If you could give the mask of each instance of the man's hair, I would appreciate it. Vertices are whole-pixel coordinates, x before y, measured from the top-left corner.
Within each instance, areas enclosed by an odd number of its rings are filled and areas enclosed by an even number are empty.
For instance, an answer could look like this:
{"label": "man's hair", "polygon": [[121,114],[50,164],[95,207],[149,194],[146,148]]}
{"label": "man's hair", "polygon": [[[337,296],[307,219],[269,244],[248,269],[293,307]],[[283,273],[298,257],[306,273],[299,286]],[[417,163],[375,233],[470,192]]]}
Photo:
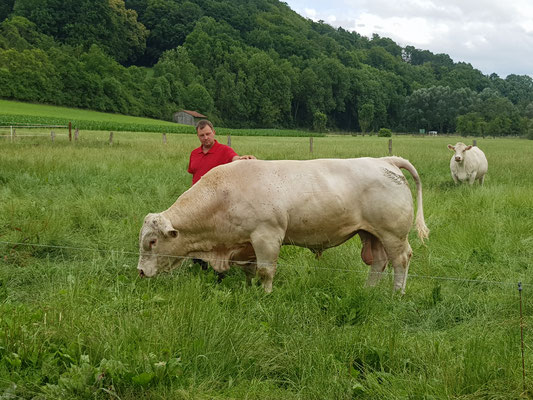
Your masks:
{"label": "man's hair", "polygon": [[209,126],[214,132],[214,128],[212,124],[209,120],[203,119],[198,122],[196,126],[196,131],[198,132],[201,128],[202,130],[205,126]]}

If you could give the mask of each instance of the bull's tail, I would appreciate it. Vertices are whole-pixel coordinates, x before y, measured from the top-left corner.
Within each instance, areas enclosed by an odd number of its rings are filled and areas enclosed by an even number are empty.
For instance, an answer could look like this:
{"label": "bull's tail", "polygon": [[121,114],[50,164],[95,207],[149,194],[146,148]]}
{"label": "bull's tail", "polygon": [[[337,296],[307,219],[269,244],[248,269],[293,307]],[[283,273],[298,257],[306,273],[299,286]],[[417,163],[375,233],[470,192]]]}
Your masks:
{"label": "bull's tail", "polygon": [[429,230],[425,223],[424,215],[423,211],[422,188],[422,184],[419,176],[414,166],[407,160],[400,157],[385,157],[385,160],[396,167],[405,169],[410,172],[415,182],[417,190],[417,210],[415,222],[416,227],[418,235],[422,242],[429,237]]}

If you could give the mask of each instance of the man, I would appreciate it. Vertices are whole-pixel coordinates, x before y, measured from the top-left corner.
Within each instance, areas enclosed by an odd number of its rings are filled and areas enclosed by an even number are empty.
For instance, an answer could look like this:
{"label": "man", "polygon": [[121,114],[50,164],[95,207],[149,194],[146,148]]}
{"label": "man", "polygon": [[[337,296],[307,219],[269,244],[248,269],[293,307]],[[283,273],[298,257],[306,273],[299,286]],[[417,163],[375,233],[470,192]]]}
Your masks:
{"label": "man", "polygon": [[256,157],[249,155],[240,156],[230,147],[219,143],[215,138],[216,133],[211,122],[207,120],[200,120],[196,127],[197,135],[202,145],[191,152],[189,161],[188,172],[192,174],[192,184],[194,185],[203,175],[216,166],[232,162],[238,160],[243,160],[256,159]]}
{"label": "man", "polygon": [[[200,120],[196,127],[197,135],[202,145],[191,152],[189,161],[188,172],[192,174],[192,186],[205,174],[214,167],[232,162],[238,160],[247,160],[256,159],[256,157],[249,155],[240,156],[229,146],[221,144],[215,140],[215,130],[211,122],[207,120]],[[199,259],[192,259],[193,263],[199,264],[203,270],[207,270],[209,264],[204,261]],[[224,274],[217,273],[219,283],[224,278]]]}

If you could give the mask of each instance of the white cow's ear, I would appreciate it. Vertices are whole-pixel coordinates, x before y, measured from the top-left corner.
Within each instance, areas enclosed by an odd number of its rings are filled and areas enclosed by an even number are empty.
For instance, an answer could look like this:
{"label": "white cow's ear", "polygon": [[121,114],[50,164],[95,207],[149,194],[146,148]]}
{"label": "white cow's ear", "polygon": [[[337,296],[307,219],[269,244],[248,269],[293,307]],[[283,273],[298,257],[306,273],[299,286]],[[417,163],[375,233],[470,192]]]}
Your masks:
{"label": "white cow's ear", "polygon": [[449,149],[453,151],[455,151],[455,147],[449,144],[447,145],[448,149]]}
{"label": "white cow's ear", "polygon": [[465,151],[469,150],[474,146],[470,145],[466,147],[465,150]]}

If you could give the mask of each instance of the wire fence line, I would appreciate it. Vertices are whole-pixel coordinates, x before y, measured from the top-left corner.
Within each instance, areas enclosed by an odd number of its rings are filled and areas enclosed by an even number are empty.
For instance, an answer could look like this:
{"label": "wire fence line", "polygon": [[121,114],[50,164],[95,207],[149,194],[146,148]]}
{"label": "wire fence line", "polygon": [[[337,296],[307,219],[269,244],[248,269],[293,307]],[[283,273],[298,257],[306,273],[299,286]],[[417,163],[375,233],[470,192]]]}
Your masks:
{"label": "wire fence line", "polygon": [[[122,249],[100,249],[85,247],[50,245],[45,244],[20,242],[0,241],[0,243],[9,246],[14,246],[10,251],[15,251],[16,247],[21,246],[47,248],[62,250],[84,251],[91,252],[106,253],[114,255],[119,254],[138,257],[143,253],[139,252],[129,251]],[[425,275],[413,273],[409,273],[408,276],[414,278],[430,280],[447,281],[461,283],[472,283],[490,285],[510,286],[517,287],[518,281],[508,281],[488,280],[459,277],[443,276]],[[368,274],[367,270],[348,268],[316,267],[312,269],[317,269],[349,273],[355,273]],[[196,257],[177,256],[173,255],[160,254],[157,256],[165,257],[170,259],[185,260],[192,260]],[[303,268],[303,266],[282,261],[277,263],[277,266]],[[232,261],[227,259],[222,259],[210,258],[209,262],[225,262],[232,263]],[[533,287],[533,282],[525,282],[521,282],[522,287]],[[392,275],[392,272],[386,270],[380,273],[383,276]],[[249,262],[249,264],[257,264],[257,262]]]}

